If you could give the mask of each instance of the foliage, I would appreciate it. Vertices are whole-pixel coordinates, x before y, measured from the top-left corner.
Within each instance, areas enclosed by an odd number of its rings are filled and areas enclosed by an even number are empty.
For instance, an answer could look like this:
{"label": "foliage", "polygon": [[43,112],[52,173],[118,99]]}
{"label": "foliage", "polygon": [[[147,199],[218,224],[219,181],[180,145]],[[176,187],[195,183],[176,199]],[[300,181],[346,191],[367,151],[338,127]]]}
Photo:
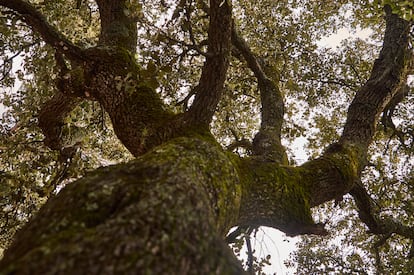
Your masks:
{"label": "foliage", "polygon": [[[257,1],[233,0],[235,24],[252,49],[262,60],[270,77],[278,82],[286,103],[285,123],[282,130],[284,145],[290,149],[299,139],[306,138],[306,151],[311,159],[320,155],[323,149],[339,138],[349,104],[357,91],[369,77],[373,62],[378,54],[384,28],[381,8],[389,4],[394,12],[408,20],[414,20],[412,1],[359,1],[349,0],[317,2],[309,0]],[[76,145],[78,149],[71,159],[64,159],[43,144],[44,137],[37,125],[37,115],[41,107],[56,91],[57,72],[53,49],[47,45],[12,12],[6,9],[0,9],[0,38],[1,72],[0,171],[0,249],[6,248],[15,231],[31,217],[47,199],[57,193],[62,187],[97,167],[129,160],[131,156],[114,135],[108,116],[97,102],[83,101],[67,118],[63,134],[70,145]],[[202,1],[167,1],[129,1],[127,12],[136,18],[138,26],[138,52],[136,59],[149,75],[157,75],[157,91],[172,112],[188,109],[193,99],[207,50],[208,15]],[[304,237],[287,265],[296,266],[298,274],[316,274],[332,272],[337,274],[413,272],[414,258],[407,259],[411,243],[395,235],[381,244],[381,237],[368,235],[356,212],[356,207],[351,197],[345,197],[339,208],[333,203],[327,203],[314,209],[314,217],[326,223],[331,234],[327,237]],[[384,215],[392,216],[410,226],[414,226],[414,149],[414,101],[412,80],[409,94],[399,103],[393,113],[394,127],[381,125],[369,152],[369,166],[364,172],[362,181]],[[223,146],[229,146],[235,142],[252,139],[260,124],[260,96],[255,78],[236,50],[232,57],[223,97],[213,120],[212,132]],[[75,43],[84,47],[95,46],[100,28],[98,10],[94,1],[31,1],[46,17],[57,28]],[[372,29],[372,36],[367,38],[347,38],[335,49],[320,47],[317,41],[334,33],[343,27],[355,30],[359,27]],[[291,165],[300,162],[304,159],[288,150]],[[249,148],[234,148],[235,152],[244,155],[249,154]],[[266,258],[257,263],[259,272],[270,259]]]}

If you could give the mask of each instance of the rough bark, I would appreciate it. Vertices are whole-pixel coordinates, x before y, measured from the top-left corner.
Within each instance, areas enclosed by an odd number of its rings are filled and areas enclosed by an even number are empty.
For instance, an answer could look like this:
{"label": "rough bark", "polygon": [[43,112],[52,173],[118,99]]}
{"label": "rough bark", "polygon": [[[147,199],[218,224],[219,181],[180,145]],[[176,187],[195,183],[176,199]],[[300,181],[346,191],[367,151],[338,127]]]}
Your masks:
{"label": "rough bark", "polygon": [[208,127],[216,110],[216,108],[220,100],[229,62],[229,57],[231,45],[231,30],[232,26],[231,13],[231,1],[210,1],[210,22],[208,34],[208,51],[198,86],[194,101],[190,108],[184,117],[184,121],[189,124],[199,126]]}
{"label": "rough bark", "polygon": [[[405,89],[407,75],[412,66],[413,51],[409,47],[409,35],[412,24],[400,18],[395,14],[393,14],[390,6],[386,5],[384,9],[386,14],[386,29],[382,49],[374,64],[370,77],[364,86],[358,91],[349,108],[346,123],[338,145],[333,146],[332,150],[335,151],[335,146],[339,148],[344,145],[348,144],[352,144],[355,149],[356,156],[352,159],[357,160],[358,176],[363,169],[366,163],[366,153],[375,133],[380,116],[384,111],[384,117],[395,100],[399,100],[399,93]],[[350,193],[354,198],[359,211],[359,217],[368,227],[370,231],[375,234],[385,234],[391,236],[392,232],[400,235],[413,240],[414,227],[409,227],[397,222],[391,217],[380,217],[379,211],[373,207],[372,201],[370,197],[358,177],[358,179],[350,191]]]}
{"label": "rough bark", "polygon": [[[266,225],[281,229],[291,235],[304,234],[326,234],[323,226],[314,224],[310,214],[309,190],[314,182],[327,181],[324,174],[313,174],[314,166],[292,167],[280,166],[274,163],[257,162],[253,159],[241,159],[224,151],[213,139],[179,138],[157,148],[133,162],[101,169],[68,186],[48,202],[30,223],[19,232],[0,265],[0,269],[5,273],[29,274],[33,272],[69,274],[87,271],[91,274],[114,273],[135,273],[139,270],[157,274],[236,274],[241,271],[222,239],[232,225]],[[329,179],[336,182],[342,180],[339,172],[336,178]]]}
{"label": "rough bark", "polygon": [[101,31],[99,44],[109,46],[122,47],[128,50],[132,53],[136,53],[137,41],[137,28],[135,20],[127,16],[127,8],[125,0],[97,0],[100,15]]}
{"label": "rough bark", "polygon": [[83,179],[68,186],[42,208],[34,220],[21,230],[0,264],[0,274],[180,274],[239,274],[243,272],[239,263],[224,242],[223,237],[231,225],[236,222],[241,189],[235,164],[217,145],[199,140],[182,138],[158,148],[141,158],[127,164],[100,169]]}
{"label": "rough bark", "polygon": [[382,49],[374,64],[370,77],[363,87],[358,91],[349,108],[347,119],[340,141],[342,143],[352,143],[360,146],[362,151],[366,151],[374,135],[379,117],[387,105],[398,92],[400,87],[405,84],[409,58],[411,54],[408,48],[409,40],[410,24],[396,15],[392,13],[391,7],[387,5],[385,8],[387,25]]}

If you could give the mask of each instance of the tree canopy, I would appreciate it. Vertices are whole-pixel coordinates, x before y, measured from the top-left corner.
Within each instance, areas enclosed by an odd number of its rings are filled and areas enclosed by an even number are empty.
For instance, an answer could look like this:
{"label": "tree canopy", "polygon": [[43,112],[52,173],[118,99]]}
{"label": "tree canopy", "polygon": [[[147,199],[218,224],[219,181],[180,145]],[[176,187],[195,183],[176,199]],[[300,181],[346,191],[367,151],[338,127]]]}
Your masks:
{"label": "tree canopy", "polygon": [[[68,274],[83,271],[93,274],[119,273],[168,274],[241,274],[244,270],[229,248],[228,243],[237,251],[244,237],[262,225],[280,229],[289,236],[303,236],[298,248],[287,263],[299,274],[389,274],[414,272],[414,96],[414,70],[413,39],[414,5],[412,1],[348,0],[318,2],[309,0],[258,1],[202,0],[159,1],[117,0],[0,0],[0,108],[2,116],[0,126],[0,249],[4,251],[0,274],[59,273]],[[317,42],[343,28],[371,30],[369,38],[345,38],[336,48],[323,47]],[[295,155],[295,144],[303,140],[309,160]],[[259,273],[267,258],[243,268]],[[238,228],[227,236],[231,227]]]}

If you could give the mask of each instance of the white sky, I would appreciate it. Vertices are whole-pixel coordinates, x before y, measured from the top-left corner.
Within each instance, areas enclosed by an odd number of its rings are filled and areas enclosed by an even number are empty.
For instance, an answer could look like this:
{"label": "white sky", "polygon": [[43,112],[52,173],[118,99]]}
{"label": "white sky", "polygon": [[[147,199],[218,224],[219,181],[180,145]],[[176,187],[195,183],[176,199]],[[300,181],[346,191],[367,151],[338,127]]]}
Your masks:
{"label": "white sky", "polygon": [[341,41],[347,38],[354,38],[358,37],[362,39],[368,38],[372,31],[368,29],[363,29],[357,28],[356,32],[352,32],[348,29],[344,28],[341,28],[335,33],[327,37],[322,38],[317,44],[321,47],[328,47],[335,48],[340,45]]}

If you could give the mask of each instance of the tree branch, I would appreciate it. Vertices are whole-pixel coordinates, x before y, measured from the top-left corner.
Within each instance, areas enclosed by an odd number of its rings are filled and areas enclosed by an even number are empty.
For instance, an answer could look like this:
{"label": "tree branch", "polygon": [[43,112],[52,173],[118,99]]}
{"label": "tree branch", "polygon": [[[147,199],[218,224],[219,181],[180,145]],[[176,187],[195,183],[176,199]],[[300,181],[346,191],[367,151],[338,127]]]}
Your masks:
{"label": "tree branch", "polygon": [[252,150],[252,146],[251,142],[247,139],[242,138],[244,139],[234,141],[234,142],[227,146],[227,150],[230,151],[232,151],[238,148],[243,148],[247,150],[247,151],[251,151]]}
{"label": "tree branch", "polygon": [[380,217],[379,211],[374,208],[372,204],[373,201],[361,183],[359,183],[353,187],[350,193],[353,196],[359,211],[359,216],[361,220],[366,224],[369,229],[369,232],[377,235],[384,234],[390,234],[395,233],[401,236],[414,240],[414,227],[405,226],[396,220],[391,217]]}
{"label": "tree branch", "polygon": [[72,60],[81,60],[86,59],[82,52],[82,49],[75,45],[60,33],[56,28],[49,24],[44,16],[33,6],[29,2],[22,0],[0,0],[0,6],[8,8],[20,14],[23,18],[25,23],[29,25],[34,31],[38,32],[46,43],[50,45],[58,51],[65,55]]}
{"label": "tree branch", "polygon": [[383,274],[384,272],[382,265],[379,248],[385,244],[387,240],[391,237],[391,234],[387,234],[383,236],[373,245],[375,256],[375,263],[377,270],[378,274]]}
{"label": "tree branch", "polygon": [[128,16],[126,12],[127,8],[125,0],[97,0],[100,15],[101,31],[99,42],[102,45],[122,47],[128,50],[132,53],[136,53],[137,43],[137,30],[136,21],[132,18]]}
{"label": "tree branch", "polygon": [[231,17],[232,11],[230,1],[212,0],[210,7],[210,22],[208,34],[208,52],[197,89],[197,93],[193,103],[184,116],[184,121],[192,125],[200,125],[206,127],[210,124],[218,103],[220,101],[229,62],[229,57],[231,45],[230,42],[232,21]]}
{"label": "tree branch", "polygon": [[393,134],[397,135],[402,143],[404,144],[403,139],[404,141],[403,135],[404,137],[404,134],[396,129],[396,127],[392,119],[395,110],[399,103],[401,103],[404,99],[404,98],[408,96],[410,89],[410,87],[406,84],[402,85],[398,91],[386,106],[383,111],[381,121],[382,125],[383,123],[384,130],[388,130],[386,129],[389,128],[393,131]]}
{"label": "tree branch", "polygon": [[376,129],[377,122],[381,113],[398,91],[407,74],[408,58],[411,54],[408,48],[409,42],[409,34],[410,26],[408,22],[393,14],[390,7],[386,4],[385,8],[386,16],[386,28],[383,45],[382,49],[378,58],[375,62],[369,79],[366,83],[357,93],[349,108],[346,122],[343,133],[340,139],[340,143],[352,143],[359,146],[363,155],[365,156],[368,146],[371,142]]}
{"label": "tree branch", "polygon": [[45,145],[54,150],[60,150],[66,145],[62,143],[61,134],[64,123],[64,119],[75,107],[79,101],[79,100],[73,97],[70,97],[58,91],[49,101],[47,101],[40,111],[38,120],[39,126],[42,130],[45,136]]}
{"label": "tree branch", "polygon": [[287,158],[285,150],[281,144],[281,130],[283,122],[284,110],[284,105],[283,98],[277,85],[277,82],[268,77],[263,66],[265,66],[264,61],[259,59],[251,50],[246,41],[238,34],[234,25],[233,24],[232,33],[232,43],[242,55],[248,66],[252,71],[257,79],[261,100],[261,126],[253,141],[253,154],[261,157],[267,161],[273,161],[281,163],[287,163]]}
{"label": "tree branch", "polygon": [[[369,79],[366,83],[357,93],[349,108],[346,122],[343,133],[340,139],[340,144],[351,144],[355,148],[358,155],[355,160],[358,167],[358,175],[362,170],[366,161],[366,152],[376,130],[377,123],[382,112],[385,114],[400,100],[399,93],[404,87],[412,56],[412,52],[409,48],[409,38],[410,24],[406,21],[393,14],[391,9],[387,4],[384,9],[386,14],[386,28],[383,45],[382,49],[378,58],[375,62]],[[390,217],[381,217],[379,211],[373,207],[372,200],[363,186],[359,178],[357,182],[349,192],[354,198],[359,211],[359,218],[369,227],[369,232],[378,235],[382,234],[387,235],[394,233],[410,239],[414,241],[414,227],[409,227],[404,225]]]}

